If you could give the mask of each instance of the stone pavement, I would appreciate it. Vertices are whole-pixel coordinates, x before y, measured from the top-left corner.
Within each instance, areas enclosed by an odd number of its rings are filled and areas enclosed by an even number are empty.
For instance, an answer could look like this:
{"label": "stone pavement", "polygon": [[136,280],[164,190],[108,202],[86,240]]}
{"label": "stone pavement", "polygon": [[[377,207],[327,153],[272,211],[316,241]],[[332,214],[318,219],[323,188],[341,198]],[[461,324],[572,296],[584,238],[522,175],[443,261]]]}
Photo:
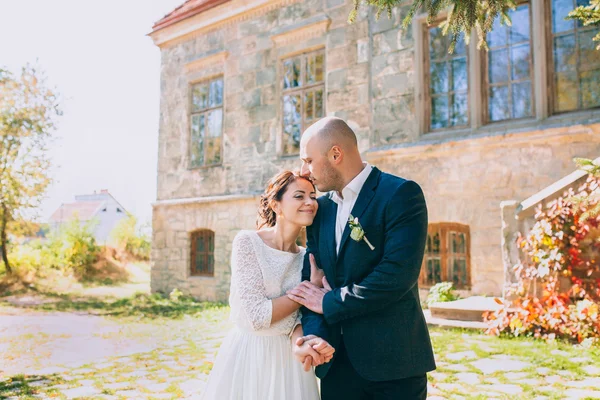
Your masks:
{"label": "stone pavement", "polygon": [[218,310],[203,313],[202,319],[188,318],[145,323],[112,319],[96,316],[57,312],[51,313],[27,312],[0,315],[0,399],[44,398],[73,399],[77,398],[114,399],[198,398],[203,388],[219,345],[229,326],[226,320],[226,312]]}
{"label": "stone pavement", "polygon": [[[0,315],[0,398],[17,399],[43,398],[68,399],[195,399],[200,397],[219,345],[229,326],[226,320],[228,309],[204,312],[200,318],[147,322],[126,321],[68,313]],[[600,398],[600,352],[570,346],[566,347],[527,340],[507,340],[485,336],[480,333],[433,328],[431,333],[436,353],[438,369],[429,374],[429,399],[587,399]]]}

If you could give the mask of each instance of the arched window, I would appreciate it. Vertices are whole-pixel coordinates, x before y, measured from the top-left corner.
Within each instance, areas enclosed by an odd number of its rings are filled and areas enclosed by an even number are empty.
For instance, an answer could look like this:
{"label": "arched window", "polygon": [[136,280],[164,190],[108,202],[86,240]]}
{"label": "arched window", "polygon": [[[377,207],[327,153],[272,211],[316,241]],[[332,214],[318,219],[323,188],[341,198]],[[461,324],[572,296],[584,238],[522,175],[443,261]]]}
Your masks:
{"label": "arched window", "polygon": [[470,288],[471,282],[470,251],[470,231],[467,225],[455,223],[433,223],[428,225],[428,233],[425,252],[419,282],[420,286],[425,288],[433,286],[437,283],[449,281],[454,283],[454,288],[465,289]]}
{"label": "arched window", "polygon": [[190,269],[192,276],[214,276],[214,231],[203,229],[192,232],[191,237],[191,246]]}

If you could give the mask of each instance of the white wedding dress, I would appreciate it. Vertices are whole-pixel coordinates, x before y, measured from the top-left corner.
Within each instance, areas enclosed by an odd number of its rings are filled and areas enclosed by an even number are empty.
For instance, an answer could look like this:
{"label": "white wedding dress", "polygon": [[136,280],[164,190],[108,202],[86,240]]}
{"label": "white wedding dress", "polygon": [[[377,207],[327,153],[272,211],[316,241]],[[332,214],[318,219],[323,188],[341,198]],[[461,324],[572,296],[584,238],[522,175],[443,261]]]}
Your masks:
{"label": "white wedding dress", "polygon": [[285,295],[286,291],[295,287],[301,280],[301,273],[305,249],[301,248],[299,253],[284,252],[267,246],[255,231],[240,231],[233,241],[231,264],[231,284],[229,301],[231,309],[231,321],[236,325],[224,340],[219,350],[204,393],[203,400],[319,400],[316,378],[312,369],[306,373],[292,354],[290,337],[293,330],[300,321],[299,311],[271,325],[272,309],[272,299]]}

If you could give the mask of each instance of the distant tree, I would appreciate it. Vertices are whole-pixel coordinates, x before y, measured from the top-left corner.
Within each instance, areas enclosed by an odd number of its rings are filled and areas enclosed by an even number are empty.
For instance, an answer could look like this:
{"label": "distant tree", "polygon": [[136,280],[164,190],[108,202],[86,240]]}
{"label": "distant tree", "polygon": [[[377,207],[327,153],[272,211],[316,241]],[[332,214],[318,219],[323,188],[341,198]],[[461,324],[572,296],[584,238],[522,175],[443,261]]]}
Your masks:
{"label": "distant tree", "polygon": [[110,237],[112,244],[119,249],[123,250],[136,257],[147,260],[150,256],[151,244],[150,239],[138,226],[137,218],[130,213],[127,218],[121,219],[111,232]]}
{"label": "distant tree", "polygon": [[47,148],[55,128],[56,118],[61,115],[57,94],[46,86],[43,74],[34,67],[29,65],[23,67],[19,76],[0,68],[0,247],[1,259],[8,274],[12,273],[8,255],[7,245],[8,241],[7,229],[10,222],[23,217],[25,212],[38,206],[46,189],[51,181],[48,172],[50,165]]}
{"label": "distant tree", "polygon": [[10,221],[7,225],[7,232],[16,237],[24,238],[37,236],[41,234],[43,230],[42,224],[28,220],[24,219],[15,219],[17,220]]}

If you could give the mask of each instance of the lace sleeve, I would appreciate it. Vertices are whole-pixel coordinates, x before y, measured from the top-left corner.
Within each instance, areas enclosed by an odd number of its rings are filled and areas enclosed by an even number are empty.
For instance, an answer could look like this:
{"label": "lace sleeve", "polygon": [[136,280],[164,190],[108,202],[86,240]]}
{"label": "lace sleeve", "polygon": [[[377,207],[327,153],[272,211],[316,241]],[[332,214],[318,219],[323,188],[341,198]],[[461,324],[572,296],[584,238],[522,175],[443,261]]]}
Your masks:
{"label": "lace sleeve", "polygon": [[301,311],[298,311],[295,319],[291,329],[289,332],[288,337],[289,335],[290,339],[294,331],[298,325],[301,325],[301,320],[302,316]]}
{"label": "lace sleeve", "polygon": [[232,251],[232,283],[234,283],[239,294],[241,307],[246,315],[254,331],[270,328],[272,315],[272,301],[267,297],[264,282],[257,255],[253,246],[251,238],[246,234],[238,234],[233,242]]}

